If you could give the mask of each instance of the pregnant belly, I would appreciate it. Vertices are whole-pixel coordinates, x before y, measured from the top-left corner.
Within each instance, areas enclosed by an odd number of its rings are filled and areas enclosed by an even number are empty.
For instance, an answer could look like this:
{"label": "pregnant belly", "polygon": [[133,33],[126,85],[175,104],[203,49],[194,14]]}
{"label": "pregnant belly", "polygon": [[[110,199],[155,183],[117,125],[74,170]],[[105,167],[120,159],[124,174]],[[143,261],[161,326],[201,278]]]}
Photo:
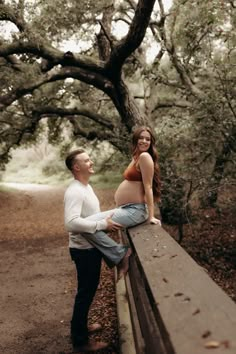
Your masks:
{"label": "pregnant belly", "polygon": [[142,182],[137,182],[124,180],[119,186],[116,191],[115,194],[115,201],[117,206],[130,203],[143,203],[145,202],[144,197],[144,191]]}

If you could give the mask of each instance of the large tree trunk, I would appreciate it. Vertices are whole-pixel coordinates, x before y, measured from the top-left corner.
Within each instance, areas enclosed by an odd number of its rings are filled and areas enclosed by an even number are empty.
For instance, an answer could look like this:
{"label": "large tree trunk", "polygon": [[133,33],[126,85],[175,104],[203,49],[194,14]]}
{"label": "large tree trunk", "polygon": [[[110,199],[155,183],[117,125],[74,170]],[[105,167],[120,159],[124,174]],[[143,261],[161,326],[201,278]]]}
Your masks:
{"label": "large tree trunk", "polygon": [[111,98],[121,118],[121,120],[124,126],[126,126],[127,130],[131,133],[132,128],[139,125],[146,125],[149,121],[148,117],[141,113],[133,97],[130,93],[128,88],[122,79],[117,83],[115,83],[115,89],[112,94]]}

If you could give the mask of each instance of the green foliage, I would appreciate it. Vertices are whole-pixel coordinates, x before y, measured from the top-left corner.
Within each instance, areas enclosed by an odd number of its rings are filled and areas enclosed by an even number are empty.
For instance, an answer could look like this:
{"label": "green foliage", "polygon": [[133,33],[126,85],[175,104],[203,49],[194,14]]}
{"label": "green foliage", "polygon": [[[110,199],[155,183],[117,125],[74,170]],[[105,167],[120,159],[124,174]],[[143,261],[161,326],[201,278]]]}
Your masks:
{"label": "green foliage", "polygon": [[190,207],[187,200],[187,184],[185,179],[181,175],[181,171],[177,171],[177,164],[175,160],[175,150],[176,146],[171,145],[165,140],[159,137],[158,142],[158,148],[160,159],[159,159],[161,174],[161,182],[162,186],[161,191],[161,201],[159,206],[163,223],[181,225],[190,222]]}
{"label": "green foliage", "polygon": [[[47,124],[41,124],[41,133],[38,137],[38,142],[31,146],[14,150],[12,152],[12,158],[6,167],[6,171],[2,172],[1,180],[5,182],[38,183],[64,183],[71,179],[71,173],[67,169],[64,162],[66,154],[70,151],[77,148],[82,148],[89,153],[94,163],[94,168],[96,173],[91,180],[98,186],[103,186],[108,188],[117,185],[119,180],[121,180],[121,173],[123,166],[127,163],[127,159],[119,153],[115,152],[113,148],[107,143],[88,143],[85,139],[72,142],[69,136],[64,136],[63,144],[58,145],[49,143],[46,132],[47,128]],[[119,169],[117,167],[119,160]]]}
{"label": "green foliage", "polygon": [[45,141],[40,143],[35,146],[16,150],[12,152],[13,158],[7,166],[5,171],[2,175],[2,181],[5,182],[37,183],[43,184],[46,183],[56,183],[60,181],[67,180],[70,178],[70,174],[66,171],[63,160],[59,158],[59,150],[50,145]]}
{"label": "green foliage", "polygon": [[199,68],[202,64],[202,60],[211,60],[211,53],[215,46],[216,41],[220,41],[222,45],[225,39],[225,35],[230,33],[231,27],[230,23],[231,19],[230,3],[218,0],[208,1],[210,2],[204,2],[200,0],[186,2],[184,5],[180,5],[182,1],[175,1],[175,6],[173,10],[177,12],[177,18],[174,35],[174,40],[182,54],[184,59],[189,61],[191,57],[195,65],[198,61]]}
{"label": "green foliage", "polygon": [[[131,96],[135,96],[135,104],[143,114],[149,115],[150,124],[155,127],[159,149],[163,184],[162,205],[163,216],[171,223],[185,222],[186,210],[193,199],[219,188],[235,178],[236,170],[233,161],[236,149],[235,125],[236,105],[235,101],[236,17],[231,1],[189,1],[175,0],[162,29],[160,19],[160,9],[153,13],[152,26],[142,44],[126,61],[122,74]],[[23,143],[28,146],[43,137],[58,149],[54,157],[45,155],[37,162],[39,181],[57,174],[63,176],[64,171],[61,163],[67,151],[78,146],[84,146],[95,159],[98,175],[94,175],[94,183],[108,185],[120,173],[126,161],[128,136],[126,126],[126,119],[119,116],[114,104],[120,113],[129,111],[130,106],[122,105],[123,92],[114,86],[112,92],[117,95],[114,102],[103,92],[84,82],[68,79],[42,85],[7,108],[0,116],[0,156],[3,163],[8,159],[12,146],[16,148]],[[34,42],[52,45],[55,49],[68,48],[73,52],[84,51],[88,55],[82,59],[98,58],[96,35],[100,29],[98,23],[109,4],[105,0],[97,2],[91,0],[49,1],[25,1],[24,15],[29,27],[33,31],[14,34],[14,38],[24,40],[29,36]],[[13,66],[4,57],[0,58],[0,86],[3,93],[10,93],[16,86],[22,88],[25,78],[29,83],[39,77],[41,60],[34,54],[25,53],[16,55],[28,69],[22,71]],[[53,106],[60,108],[89,108],[112,124],[113,128],[109,130],[88,115],[78,115],[74,117],[75,123],[71,123],[71,117],[53,114],[37,117],[37,109]],[[130,22],[134,13],[131,1],[123,1],[115,4],[116,8],[111,24],[113,28],[118,19],[123,19],[126,24]],[[154,62],[146,62],[147,51],[161,43],[164,54],[156,57]],[[212,186],[212,181],[216,181],[214,174],[216,164],[221,157],[223,168],[217,185]],[[113,159],[114,150],[99,145],[103,139],[112,142],[124,155],[117,153]],[[115,34],[107,33],[108,38],[116,44]],[[183,72],[189,78],[189,85],[183,78]],[[27,166],[24,161],[21,170],[27,172]],[[225,145],[229,147],[226,154],[222,157]],[[115,165],[120,167],[118,172],[111,169]],[[16,10],[18,2],[10,1]],[[89,136],[95,138],[88,144],[87,140]],[[191,85],[200,93],[199,95],[191,89]],[[44,118],[44,125],[38,122]],[[91,70],[90,77],[96,74]],[[104,154],[100,160],[101,150]],[[175,62],[180,63],[180,69]]]}
{"label": "green foliage", "polygon": [[106,171],[101,173],[103,174],[96,174],[91,177],[91,182],[94,187],[101,189],[116,189],[119,184],[121,183],[122,179],[122,174],[118,171],[114,170],[116,171]]}
{"label": "green foliage", "polygon": [[29,17],[32,18],[35,36],[38,36],[52,40],[62,45],[64,40],[72,39],[78,42],[83,38],[83,41],[90,41],[94,42],[95,39],[96,21],[99,15],[101,16],[102,11],[107,2],[103,1],[96,2],[92,0],[79,0],[81,1],[73,0],[66,1],[60,0],[51,0],[49,1],[39,0],[37,5],[38,7],[38,16],[35,16],[35,4],[32,3],[27,10]]}
{"label": "green foliage", "polygon": [[13,186],[8,186],[4,184],[0,183],[0,192],[4,192],[3,193],[7,192],[8,194],[11,193],[13,194],[14,193],[19,190],[16,188],[11,187]]}

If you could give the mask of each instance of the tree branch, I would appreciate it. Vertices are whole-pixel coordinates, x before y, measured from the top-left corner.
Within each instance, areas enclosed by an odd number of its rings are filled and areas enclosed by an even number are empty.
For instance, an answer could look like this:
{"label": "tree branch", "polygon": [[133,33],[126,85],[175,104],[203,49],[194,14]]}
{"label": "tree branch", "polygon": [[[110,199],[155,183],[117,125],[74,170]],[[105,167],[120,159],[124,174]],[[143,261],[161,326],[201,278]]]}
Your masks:
{"label": "tree branch", "polygon": [[23,72],[24,72],[25,68],[25,65],[13,55],[11,55],[3,57],[5,60],[3,65],[10,64],[12,69],[16,71]]}
{"label": "tree branch", "polygon": [[56,115],[61,117],[70,116],[78,116],[78,115],[87,117],[104,127],[109,129],[112,130],[114,129],[114,124],[110,121],[102,116],[86,108],[70,108],[72,109],[61,108],[53,106],[41,106],[33,110],[33,114],[37,114],[43,117],[46,116],[52,115]]}
{"label": "tree branch", "polygon": [[236,112],[232,103],[230,97],[227,86],[225,85],[224,81],[221,76],[219,71],[218,73],[218,78],[221,84],[223,92],[225,98],[229,108],[235,120],[236,118]]}
{"label": "tree branch", "polygon": [[0,2],[0,21],[7,21],[11,22],[16,25],[20,32],[24,32],[25,30],[25,23],[21,16],[20,16],[9,6],[5,4],[1,4]]}
{"label": "tree branch", "polygon": [[135,12],[132,22],[130,26],[129,31],[126,37],[121,40],[113,49],[109,60],[106,65],[106,68],[109,75],[110,76],[119,78],[121,74],[121,69],[126,59],[138,48],[142,41],[144,37],[149,23],[155,0],[139,0]]}
{"label": "tree branch", "polygon": [[103,15],[102,21],[99,21],[101,28],[100,32],[97,36],[97,40],[99,52],[99,57],[100,59],[105,61],[109,58],[110,52],[113,47],[113,45],[111,37],[111,25],[112,19],[114,12],[114,6],[112,5],[110,6],[109,6],[104,10]]}
{"label": "tree branch", "polygon": [[[165,24],[165,20],[161,21],[159,26],[161,34],[162,39],[165,45],[165,47],[176,70],[179,75],[181,80],[183,84],[192,94],[193,95],[200,99],[204,99],[204,93],[195,86],[189,76],[187,71],[184,65],[181,61],[176,52],[173,36],[174,31],[179,8],[179,5],[178,8],[171,14],[173,15],[172,20],[170,31],[170,35],[169,40],[167,37],[164,24]],[[166,15],[165,16],[163,2],[162,0],[158,0],[160,11],[161,18],[165,19]]]}
{"label": "tree branch", "polygon": [[81,136],[87,139],[88,140],[92,141],[96,139],[100,141],[107,141],[116,148],[120,151],[124,152],[126,150],[128,153],[129,149],[129,144],[127,144],[128,138],[120,128],[118,128],[114,131],[110,131],[98,130],[90,130],[89,132],[84,129],[79,125],[79,120],[74,117],[68,117],[68,119],[72,125],[73,127],[73,132],[75,137]]}
{"label": "tree branch", "polygon": [[93,60],[89,57],[71,53],[71,57],[67,57],[65,53],[51,46],[44,45],[43,43],[37,43],[29,41],[23,41],[19,40],[14,42],[10,44],[4,44],[0,45],[0,56],[4,57],[8,55],[14,54],[29,53],[36,55],[50,61],[54,66],[59,64],[63,66],[76,66],[83,69],[92,70],[95,72],[102,73],[104,72],[104,65],[100,62]]}
{"label": "tree branch", "polygon": [[65,79],[69,77],[80,80],[88,84],[90,84],[105,92],[110,96],[113,88],[113,87],[110,81],[105,78],[97,73],[89,72],[80,68],[70,67],[64,67],[60,68],[55,68],[52,70],[35,78],[35,79],[30,81],[26,79],[25,83],[21,83],[19,87],[14,90],[12,90],[7,94],[0,96],[0,111],[1,111],[15,101],[26,94],[32,93],[35,89],[47,83]]}
{"label": "tree branch", "polygon": [[191,108],[192,106],[193,105],[189,102],[184,100],[168,100],[164,101],[165,100],[158,102],[155,106],[152,111],[152,113],[161,108],[169,108],[173,107],[184,108]]}

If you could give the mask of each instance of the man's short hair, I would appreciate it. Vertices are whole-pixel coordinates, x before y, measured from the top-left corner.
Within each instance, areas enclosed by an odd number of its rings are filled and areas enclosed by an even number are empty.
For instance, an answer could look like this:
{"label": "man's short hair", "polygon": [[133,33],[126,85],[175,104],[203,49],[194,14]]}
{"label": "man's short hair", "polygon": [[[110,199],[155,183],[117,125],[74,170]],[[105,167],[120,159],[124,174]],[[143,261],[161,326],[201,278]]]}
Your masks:
{"label": "man's short hair", "polygon": [[85,152],[85,151],[81,149],[77,149],[72,151],[67,155],[67,156],[65,160],[65,163],[67,167],[70,171],[72,171],[74,163],[75,163],[76,157],[76,156]]}

